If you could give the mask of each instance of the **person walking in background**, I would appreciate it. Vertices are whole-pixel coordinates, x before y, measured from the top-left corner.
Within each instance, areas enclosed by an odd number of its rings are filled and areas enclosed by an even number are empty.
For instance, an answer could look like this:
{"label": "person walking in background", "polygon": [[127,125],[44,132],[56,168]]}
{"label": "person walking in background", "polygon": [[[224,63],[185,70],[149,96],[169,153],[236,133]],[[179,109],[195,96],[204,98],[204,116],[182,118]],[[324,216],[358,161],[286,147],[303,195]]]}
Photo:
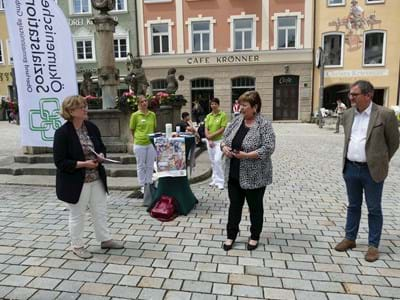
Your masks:
{"label": "person walking in background", "polygon": [[343,156],[343,175],[346,186],[348,198],[347,216],[345,230],[345,238],[335,246],[336,251],[345,251],[356,247],[356,242],[361,216],[362,199],[364,193],[368,212],[368,250],[365,256],[365,261],[372,262],[379,258],[379,245],[383,226],[382,205],[382,193],[384,181],[387,176],[389,162],[399,147],[399,132],[397,120],[393,111],[372,102],[374,91],[373,85],[367,81],[360,80],[352,84],[349,96],[352,108],[344,112],[343,121],[345,136],[345,142]]}
{"label": "person walking in background", "polygon": [[141,187],[141,194],[143,194],[145,184],[152,184],[152,180],[154,164],[156,157],[156,151],[151,143],[148,135],[155,132],[157,126],[155,113],[148,110],[148,100],[143,96],[139,96],[138,105],[138,110],[131,115],[129,127],[130,127],[133,139],[133,151],[136,157],[137,169],[137,176],[139,184]]}
{"label": "person walking in background", "polygon": [[234,103],[232,109],[234,117],[235,116],[241,115],[240,114],[240,104],[238,99],[236,99]]}
{"label": "person walking in background", "polygon": [[345,104],[340,100],[342,99],[337,99],[337,105],[336,112],[337,114],[336,129],[335,133],[339,133],[339,128],[343,123],[343,114],[344,112],[347,108]]}
{"label": "person walking in background", "polygon": [[[55,131],[53,150],[54,161],[57,168],[56,183],[57,198],[69,204],[69,225],[72,250],[74,254],[81,258],[91,258],[92,254],[84,248],[83,237],[86,210],[89,206],[94,226],[96,239],[101,243],[101,249],[119,249],[124,248],[123,244],[112,240],[107,225],[107,210],[106,206],[108,189],[106,179],[106,174],[102,162],[106,154],[106,149],[101,138],[100,132],[97,126],[87,120],[87,102],[82,96],[69,96],[62,102],[61,115],[67,122]],[[92,149],[100,155],[93,154]]]}
{"label": "person walking in background", "polygon": [[218,98],[213,98],[210,102],[211,109],[211,113],[206,116],[205,123],[205,134],[207,141],[207,147],[212,169],[212,180],[209,184],[209,186],[215,186],[222,191],[224,188],[224,176],[222,166],[222,154],[220,146],[224,131],[227,125],[227,118],[226,113],[220,110],[220,102]]}
{"label": "person walking in background", "polygon": [[231,250],[239,232],[239,225],[241,220],[243,204],[246,198],[249,208],[251,225],[250,230],[251,235],[246,248],[251,251],[257,248],[262,230],[264,216],[263,199],[266,186],[272,183],[272,164],[271,157],[275,148],[275,135],[271,123],[261,115],[261,99],[257,91],[248,91],[241,95],[239,99],[242,115],[235,118],[225,131],[223,140],[220,146],[223,153],[227,159],[225,166],[225,176],[228,186],[228,194],[230,202],[227,227],[227,239],[223,245],[225,251]]}

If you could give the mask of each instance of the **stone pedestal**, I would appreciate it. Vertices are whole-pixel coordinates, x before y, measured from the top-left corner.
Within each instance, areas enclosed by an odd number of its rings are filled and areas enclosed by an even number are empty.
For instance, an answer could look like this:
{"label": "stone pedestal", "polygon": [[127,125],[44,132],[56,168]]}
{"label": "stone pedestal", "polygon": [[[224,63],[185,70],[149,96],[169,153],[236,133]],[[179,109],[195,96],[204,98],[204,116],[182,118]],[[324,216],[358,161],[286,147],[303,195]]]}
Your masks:
{"label": "stone pedestal", "polygon": [[98,80],[102,90],[102,97],[103,109],[114,108],[115,106],[115,98],[117,95],[117,88],[119,84],[119,71],[115,66],[113,35],[115,31],[115,27],[118,23],[111,16],[102,14],[95,17],[93,21],[96,27],[96,32],[98,39],[98,43],[101,47],[97,47],[98,75]]}
{"label": "stone pedestal", "polygon": [[132,153],[132,136],[129,127],[130,114],[123,113],[116,109],[109,109],[105,110],[89,110],[89,120],[96,124],[98,127],[102,136],[103,141],[106,146],[108,152],[119,153],[123,153],[127,152]]}
{"label": "stone pedestal", "polygon": [[179,122],[181,118],[180,113],[181,115],[181,106],[173,106],[167,105],[165,106],[160,106],[160,108],[156,111],[157,119],[157,126],[156,131],[159,132],[165,132],[165,124],[167,123],[171,123],[173,127],[172,131],[175,131],[175,127],[178,122]]}

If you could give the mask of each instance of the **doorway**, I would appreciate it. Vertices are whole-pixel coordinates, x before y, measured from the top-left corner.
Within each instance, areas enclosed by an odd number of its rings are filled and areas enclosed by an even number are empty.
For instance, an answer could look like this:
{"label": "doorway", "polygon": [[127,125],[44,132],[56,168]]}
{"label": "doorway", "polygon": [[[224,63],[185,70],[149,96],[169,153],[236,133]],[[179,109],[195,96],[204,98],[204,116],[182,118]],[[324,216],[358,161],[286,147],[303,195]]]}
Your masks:
{"label": "doorway", "polygon": [[198,79],[193,79],[191,82],[191,89],[192,111],[192,117],[193,121],[199,123],[204,121],[205,117],[210,111],[210,106],[209,104],[210,100],[214,98],[214,80],[205,78],[200,78]]}
{"label": "doorway", "polygon": [[275,76],[274,79],[273,102],[273,120],[298,120],[299,86],[299,76],[293,75],[282,75],[280,76]]}

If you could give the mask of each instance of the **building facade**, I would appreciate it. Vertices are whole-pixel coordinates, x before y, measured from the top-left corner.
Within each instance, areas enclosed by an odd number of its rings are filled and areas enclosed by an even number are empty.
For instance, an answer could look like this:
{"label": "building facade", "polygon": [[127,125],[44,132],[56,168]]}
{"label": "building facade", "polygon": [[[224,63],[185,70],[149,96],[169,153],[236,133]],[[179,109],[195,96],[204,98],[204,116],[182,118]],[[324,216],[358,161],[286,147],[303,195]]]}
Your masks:
{"label": "building facade", "polygon": [[12,96],[12,60],[9,41],[5,15],[4,8],[4,0],[0,0],[0,100],[5,99]]}
{"label": "building facade", "polygon": [[[398,48],[400,44],[400,37],[398,30],[400,23],[398,17],[400,10],[400,1],[382,0],[322,0],[316,1],[315,40],[315,48],[322,47],[325,62],[323,83],[323,98],[321,105],[328,109],[335,109],[337,99],[342,99],[346,105],[350,105],[347,95],[349,91],[349,84],[360,79],[371,81],[375,87],[374,102],[389,107],[398,105],[399,89],[399,74],[400,52]],[[314,100],[313,110],[317,111],[320,103],[319,94],[321,79],[320,70],[314,68]]]}
{"label": "building facade", "polygon": [[310,120],[312,105],[313,19],[314,0],[293,0],[287,1],[273,0],[137,0],[139,51],[153,93],[165,90],[167,70],[171,67],[177,68],[177,77],[181,79],[177,93],[189,100],[183,110],[191,111],[193,105],[200,105],[204,116],[209,110],[209,100],[214,97],[220,98],[222,109],[231,115],[233,102],[245,91],[255,89],[260,93],[263,103],[262,113],[274,120]]}
{"label": "building facade", "polygon": [[[90,0],[58,0],[57,3],[63,11],[69,23],[72,35],[74,47],[78,85],[82,82],[84,72],[91,72],[96,87],[97,77],[97,59],[101,45],[97,42],[96,35],[95,26],[92,21],[94,15],[100,13],[93,9]],[[115,30],[114,37],[114,49],[116,65],[120,73],[122,79],[127,73],[127,62],[128,52],[138,56],[136,21],[136,5],[135,1],[121,0],[116,0],[114,9],[109,13],[118,23]],[[128,88],[122,80],[120,86],[121,91]],[[97,87],[96,92],[99,97],[101,90]]]}

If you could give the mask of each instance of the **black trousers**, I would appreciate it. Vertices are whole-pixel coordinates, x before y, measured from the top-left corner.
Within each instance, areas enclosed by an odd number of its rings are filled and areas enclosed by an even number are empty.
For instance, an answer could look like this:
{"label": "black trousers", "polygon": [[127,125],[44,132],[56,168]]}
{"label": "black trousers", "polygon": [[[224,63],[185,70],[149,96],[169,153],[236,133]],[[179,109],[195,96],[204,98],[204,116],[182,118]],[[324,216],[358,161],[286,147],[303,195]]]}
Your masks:
{"label": "black trousers", "polygon": [[263,205],[263,198],[266,187],[263,187],[255,189],[243,189],[241,188],[238,180],[229,177],[228,184],[228,194],[230,202],[228,219],[227,230],[227,235],[228,239],[235,240],[239,231],[239,225],[241,220],[244,201],[246,199],[249,209],[251,226],[250,231],[252,240],[259,240],[263,225],[263,216],[264,212]]}

